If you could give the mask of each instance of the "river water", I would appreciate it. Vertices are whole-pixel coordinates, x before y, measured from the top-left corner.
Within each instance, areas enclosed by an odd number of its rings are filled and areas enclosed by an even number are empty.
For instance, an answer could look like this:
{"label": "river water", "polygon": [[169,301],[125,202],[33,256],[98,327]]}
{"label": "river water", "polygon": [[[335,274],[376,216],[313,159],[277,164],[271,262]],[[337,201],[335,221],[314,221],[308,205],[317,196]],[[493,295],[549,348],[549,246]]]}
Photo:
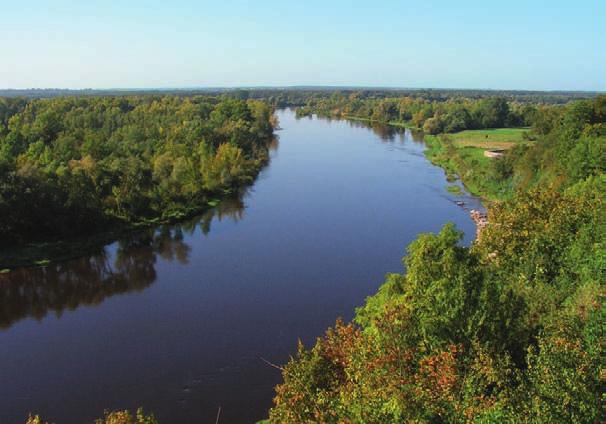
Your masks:
{"label": "river water", "polygon": [[220,423],[249,423],[265,417],[273,395],[273,386],[281,380],[279,371],[263,362],[283,363],[295,352],[298,338],[308,345],[339,317],[351,320],[355,308],[377,290],[387,272],[402,272],[401,258],[407,245],[421,232],[437,231],[450,220],[466,233],[465,244],[472,240],[475,230],[467,209],[480,207],[476,198],[448,194],[444,171],[425,160],[423,141],[407,130],[314,118],[297,119],[291,110],[281,110],[279,139],[273,147],[270,162],[247,192],[188,222],[147,231],[100,248],[97,254],[41,268],[20,269],[0,276],[0,423],[23,423],[31,410],[58,424],[90,422],[105,410],[143,407],[154,412],[161,422],[214,422],[221,407]]}

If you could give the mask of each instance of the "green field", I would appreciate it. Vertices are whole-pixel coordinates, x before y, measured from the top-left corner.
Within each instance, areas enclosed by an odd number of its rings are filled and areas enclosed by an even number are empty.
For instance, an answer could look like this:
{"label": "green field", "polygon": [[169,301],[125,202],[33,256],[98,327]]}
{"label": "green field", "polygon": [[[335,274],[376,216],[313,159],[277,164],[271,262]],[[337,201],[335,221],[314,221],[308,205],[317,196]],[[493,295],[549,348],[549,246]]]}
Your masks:
{"label": "green field", "polygon": [[459,186],[455,185],[451,185],[447,186],[447,191],[452,194],[457,195],[462,195],[463,193],[463,192]]}
{"label": "green field", "polygon": [[503,199],[507,196],[511,189],[509,181],[503,181],[494,176],[494,161],[500,159],[494,159],[483,156],[486,149],[509,149],[517,145],[531,143],[524,134],[530,129],[526,128],[499,128],[497,129],[469,130],[448,134],[443,134],[436,136],[426,135],[425,140],[428,146],[426,154],[431,161],[445,169],[448,181],[454,181],[458,176],[462,180],[468,191],[476,196],[480,196],[487,200]]}
{"label": "green field", "polygon": [[[436,136],[426,135],[425,138],[428,148],[425,152],[426,156],[435,164],[441,167],[445,170],[448,182],[460,178],[469,192],[486,200],[504,199],[510,191],[509,182],[496,180],[493,174],[493,159],[485,157],[483,148],[457,143],[450,137],[453,135],[444,135]],[[476,131],[464,131],[467,133]]]}
{"label": "green field", "polygon": [[527,132],[528,128],[500,128],[496,129],[472,130],[463,131],[456,133],[448,134],[448,136],[456,147],[476,147],[484,149],[509,149],[517,144],[529,142],[524,139],[523,134]]}

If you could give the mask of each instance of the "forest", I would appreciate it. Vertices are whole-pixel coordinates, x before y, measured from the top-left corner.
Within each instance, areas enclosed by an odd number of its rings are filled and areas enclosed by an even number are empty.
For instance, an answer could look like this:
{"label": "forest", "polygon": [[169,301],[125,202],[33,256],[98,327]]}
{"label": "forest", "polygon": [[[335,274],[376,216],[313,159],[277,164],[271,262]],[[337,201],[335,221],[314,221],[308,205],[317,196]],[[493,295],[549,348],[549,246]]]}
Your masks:
{"label": "forest", "polygon": [[556,108],[553,104],[524,101],[497,96],[489,96],[480,98],[458,97],[434,98],[430,96],[412,96],[377,98],[364,98],[358,91],[347,96],[335,95],[329,98],[320,99],[312,98],[302,107],[297,109],[298,116],[305,116],[314,113],[322,116],[355,119],[406,126],[423,130],[427,134],[451,133],[472,129],[529,126],[538,113],[540,108]]}
{"label": "forest", "polygon": [[272,140],[275,125],[272,107],[262,101],[206,96],[183,97],[168,95],[61,97],[46,99],[0,98],[0,216],[0,248],[15,247],[30,243],[85,236],[105,230],[170,221],[197,213],[251,182],[268,158],[268,147]]}
{"label": "forest", "polygon": [[[462,233],[449,223],[437,234],[422,234],[407,248],[403,274],[389,274],[378,292],[357,309],[353,323],[340,320],[310,347],[299,346],[298,351],[283,368],[283,382],[277,386],[270,422],[354,422],[385,423],[416,422],[521,422],[584,423],[603,422],[606,415],[604,358],[605,332],[604,284],[606,275],[606,95],[594,99],[572,102],[564,106],[534,108],[530,119],[532,143],[512,150],[494,163],[501,171],[490,175],[508,189],[507,197],[489,204],[488,225],[470,248],[461,246]],[[406,119],[396,107],[385,121]],[[377,104],[373,101],[367,105],[353,102],[356,112]],[[477,109],[490,103],[480,99]]]}

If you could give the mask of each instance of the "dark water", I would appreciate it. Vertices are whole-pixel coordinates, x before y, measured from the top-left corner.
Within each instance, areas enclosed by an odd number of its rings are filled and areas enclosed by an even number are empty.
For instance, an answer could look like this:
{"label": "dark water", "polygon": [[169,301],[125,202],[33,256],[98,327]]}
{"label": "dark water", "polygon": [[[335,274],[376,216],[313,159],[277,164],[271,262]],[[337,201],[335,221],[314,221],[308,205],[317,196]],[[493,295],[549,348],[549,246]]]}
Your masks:
{"label": "dark water", "polygon": [[296,120],[291,111],[281,111],[279,140],[270,163],[249,192],[188,223],[156,229],[104,247],[99,254],[43,268],[14,271],[0,277],[0,423],[22,423],[30,410],[60,424],[90,422],[105,409],[144,407],[155,412],[162,422],[214,422],[220,406],[223,423],[251,422],[265,417],[273,395],[273,386],[280,381],[279,372],[261,360],[284,363],[296,347],[297,337],[309,344],[340,316],[348,320],[367,295],[374,293],[387,272],[399,272],[405,246],[421,232],[436,231],[449,219],[465,231],[468,243],[475,230],[467,211],[453,202],[464,199],[470,208],[479,205],[474,199],[449,195],[443,172],[423,158],[424,145],[409,133],[383,127],[370,129],[361,124],[313,119]]}

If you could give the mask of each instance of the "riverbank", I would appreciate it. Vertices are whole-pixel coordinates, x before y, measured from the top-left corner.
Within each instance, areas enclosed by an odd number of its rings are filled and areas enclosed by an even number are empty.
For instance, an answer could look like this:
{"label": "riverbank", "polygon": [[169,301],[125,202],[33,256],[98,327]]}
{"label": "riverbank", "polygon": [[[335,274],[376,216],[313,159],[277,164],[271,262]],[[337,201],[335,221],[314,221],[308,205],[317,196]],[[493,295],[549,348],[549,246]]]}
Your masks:
{"label": "riverbank", "polygon": [[[297,113],[298,118],[308,117],[314,115],[314,114],[320,118],[339,119],[354,121],[365,122],[369,124],[374,124],[387,125],[397,127],[404,128],[421,131],[421,128],[416,127],[412,122],[408,121],[404,122],[398,121],[386,121],[369,118],[366,118],[354,115],[335,113],[334,114],[309,111],[305,110],[303,113]],[[301,109],[299,108],[297,111]]]}
{"label": "riverbank", "polygon": [[389,121],[387,122],[379,120],[375,120],[370,118],[365,118],[348,115],[341,115],[339,119],[344,119],[357,121],[366,122],[370,124],[375,124],[388,125],[396,127],[405,128],[415,130],[419,130],[421,129],[416,127],[410,122]]}
{"label": "riverbank", "polygon": [[218,205],[221,200],[213,199],[202,207],[185,211],[180,211],[167,219],[156,218],[131,224],[123,223],[116,223],[113,229],[92,234],[72,239],[67,239],[36,243],[32,243],[17,247],[12,247],[0,250],[0,273],[6,273],[15,268],[45,266],[52,263],[64,261],[96,253],[104,246],[130,234],[161,225],[175,224],[201,214]]}
{"label": "riverbank", "polygon": [[[467,130],[452,134],[424,135],[423,139],[427,147],[424,152],[425,156],[435,165],[440,167],[445,171],[447,181],[452,183],[460,179],[465,189],[472,195],[481,199],[483,204],[506,199],[513,192],[507,182],[497,180],[493,174],[493,159],[485,156],[484,151],[497,148],[506,150],[526,142],[526,128],[501,128],[499,129]],[[331,118],[369,123],[369,125],[374,123],[415,130],[420,130],[409,123],[380,121],[349,115],[338,115]],[[476,238],[487,224],[487,217],[485,212],[472,209],[469,214],[476,225]],[[458,196],[464,194],[458,185],[448,185],[447,192]]]}
{"label": "riverbank", "polygon": [[104,246],[132,234],[163,225],[177,224],[207,212],[219,206],[223,202],[240,195],[253,184],[261,171],[269,162],[269,156],[259,160],[251,177],[251,181],[245,186],[221,190],[212,194],[198,207],[182,208],[162,217],[158,217],[132,223],[117,221],[111,225],[111,229],[96,231],[90,234],[68,239],[60,239],[34,243],[30,243],[15,247],[8,247],[0,250],[0,273],[7,273],[16,268],[25,267],[38,267],[94,254]]}
{"label": "riverbank", "polygon": [[445,135],[425,135],[424,139],[427,145],[426,156],[432,163],[443,168],[446,173],[448,181],[453,181],[460,178],[466,189],[473,195],[481,198],[485,201],[495,201],[504,199],[512,192],[509,182],[495,178],[492,160],[484,155],[485,150],[478,147],[466,146],[458,147]]}
{"label": "riverbank", "polygon": [[[505,200],[512,194],[512,189],[509,179],[498,177],[494,164],[494,158],[488,157],[485,152],[493,150],[502,151],[512,149],[519,145],[526,145],[532,142],[528,139],[527,128],[503,128],[472,130],[467,130],[454,133],[444,133],[436,135],[424,134],[424,140],[427,146],[425,156],[434,164],[444,169],[449,183],[459,179],[469,193],[487,202]],[[368,123],[369,125],[378,124],[421,131],[410,122],[384,121],[344,114],[317,114],[335,119],[342,119]],[[306,113],[297,117],[309,115]]]}
{"label": "riverbank", "polygon": [[13,111],[10,120],[20,123],[0,132],[0,145],[4,146],[0,170],[0,237],[4,260],[0,256],[0,267],[28,264],[44,265],[51,261],[43,251],[60,252],[53,257],[64,257],[63,250],[76,239],[76,252],[84,238],[86,246],[101,233],[113,233],[177,221],[204,211],[227,192],[250,184],[268,157],[276,123],[273,107],[266,102],[207,96],[172,97],[174,96],[143,96],[30,99],[21,108]]}
{"label": "riverbank", "polygon": [[[446,174],[447,181],[452,183],[460,179],[465,189],[472,195],[481,199],[484,204],[505,199],[512,194],[512,189],[507,182],[496,178],[494,174],[494,159],[486,156],[485,152],[491,149],[509,150],[517,145],[526,143],[526,128],[500,128],[498,129],[468,130],[453,134],[423,135],[426,146],[425,155],[433,164],[442,168]],[[485,211],[473,209],[469,213],[476,226],[476,239],[480,237],[481,232],[488,224],[488,219]],[[404,123],[374,121],[370,119],[344,115],[343,119],[366,122],[370,124],[377,122],[386,125],[414,129],[411,125]],[[446,190],[455,195],[461,195],[463,190],[457,185],[449,185]]]}
{"label": "riverbank", "polygon": [[495,161],[502,161],[502,157],[490,157],[485,153],[494,150],[505,151],[513,148],[531,143],[528,139],[527,128],[501,128],[486,130],[468,130],[451,134],[425,135],[424,139],[428,147],[425,153],[431,162],[443,168],[447,174],[449,181],[460,178],[466,188],[470,193],[487,201],[500,201],[509,198],[514,191],[510,180],[506,175],[506,167]]}

